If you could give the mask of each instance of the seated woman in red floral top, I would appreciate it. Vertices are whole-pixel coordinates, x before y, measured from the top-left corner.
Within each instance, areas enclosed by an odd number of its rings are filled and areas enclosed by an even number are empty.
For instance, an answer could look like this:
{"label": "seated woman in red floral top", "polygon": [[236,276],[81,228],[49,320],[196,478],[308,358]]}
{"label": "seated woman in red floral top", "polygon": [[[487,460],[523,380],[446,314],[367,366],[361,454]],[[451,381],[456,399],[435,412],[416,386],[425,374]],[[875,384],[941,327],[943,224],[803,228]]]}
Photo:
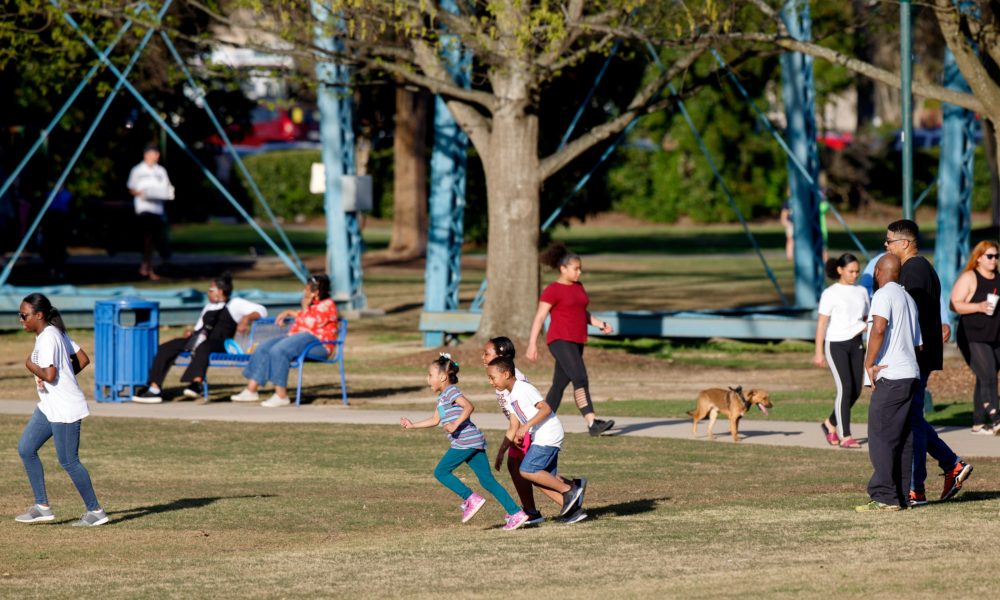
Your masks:
{"label": "seated woman in red floral top", "polygon": [[[261,404],[266,407],[277,407],[290,405],[287,387],[289,363],[313,342],[337,339],[338,316],[336,306],[330,295],[330,281],[327,275],[314,275],[308,281],[305,288],[300,311],[285,310],[276,317],[276,322],[280,327],[289,317],[294,319],[287,336],[268,339],[261,343],[252,354],[250,361],[242,373],[248,380],[247,387],[238,394],[231,396],[231,400],[239,402],[254,402],[259,400],[258,388],[269,380],[275,384],[275,393]],[[325,346],[313,346],[307,356],[318,359],[325,359],[333,349]]]}

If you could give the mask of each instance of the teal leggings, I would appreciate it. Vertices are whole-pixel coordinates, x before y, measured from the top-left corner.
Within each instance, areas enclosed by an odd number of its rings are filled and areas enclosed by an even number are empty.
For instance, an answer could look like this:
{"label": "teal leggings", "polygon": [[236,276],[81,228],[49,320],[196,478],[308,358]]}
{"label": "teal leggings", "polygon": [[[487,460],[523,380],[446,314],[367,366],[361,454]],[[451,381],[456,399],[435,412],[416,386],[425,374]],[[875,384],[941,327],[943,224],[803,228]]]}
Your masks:
{"label": "teal leggings", "polygon": [[491,472],[489,462],[483,449],[461,449],[449,448],[436,467],[434,473],[436,479],[446,487],[465,501],[474,492],[452,473],[463,463],[467,463],[472,469],[481,484],[503,507],[508,514],[514,514],[521,510],[519,506],[501,484],[498,483]]}

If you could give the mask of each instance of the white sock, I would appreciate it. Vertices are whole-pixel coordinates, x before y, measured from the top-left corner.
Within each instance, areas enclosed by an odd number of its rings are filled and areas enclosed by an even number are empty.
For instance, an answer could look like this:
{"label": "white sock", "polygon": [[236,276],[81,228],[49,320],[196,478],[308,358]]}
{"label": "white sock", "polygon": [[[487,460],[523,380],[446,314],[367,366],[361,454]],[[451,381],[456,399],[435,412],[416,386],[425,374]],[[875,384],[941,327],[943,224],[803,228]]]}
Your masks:
{"label": "white sock", "polygon": [[159,387],[154,384],[155,385],[150,385],[148,389],[148,392],[155,394],[159,394],[161,391]]}
{"label": "white sock", "polygon": [[50,509],[50,505],[47,505],[37,504],[38,507],[42,509],[48,510]]}

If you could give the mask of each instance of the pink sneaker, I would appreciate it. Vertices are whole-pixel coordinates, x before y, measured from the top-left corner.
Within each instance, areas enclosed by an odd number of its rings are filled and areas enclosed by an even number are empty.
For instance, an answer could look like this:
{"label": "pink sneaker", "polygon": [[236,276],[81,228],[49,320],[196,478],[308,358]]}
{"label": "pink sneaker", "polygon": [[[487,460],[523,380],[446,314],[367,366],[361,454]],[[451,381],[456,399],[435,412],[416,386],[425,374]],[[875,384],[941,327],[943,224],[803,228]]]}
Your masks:
{"label": "pink sneaker", "polygon": [[463,504],[463,512],[462,523],[469,521],[482,507],[486,503],[486,499],[475,493],[472,493]]}
{"label": "pink sneaker", "polygon": [[512,531],[526,524],[529,519],[528,515],[522,510],[512,515],[506,515],[506,524],[501,528],[505,531]]}

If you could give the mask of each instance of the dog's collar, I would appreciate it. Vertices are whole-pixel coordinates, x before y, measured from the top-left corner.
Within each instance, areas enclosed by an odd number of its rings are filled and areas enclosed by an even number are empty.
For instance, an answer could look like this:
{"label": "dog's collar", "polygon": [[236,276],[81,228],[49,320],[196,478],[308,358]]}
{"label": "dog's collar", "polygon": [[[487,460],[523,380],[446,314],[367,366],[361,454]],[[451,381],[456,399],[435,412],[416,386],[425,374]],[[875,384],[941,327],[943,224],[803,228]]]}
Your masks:
{"label": "dog's collar", "polygon": [[752,404],[743,394],[744,393],[740,392],[739,395],[744,405],[744,410],[749,410]]}

